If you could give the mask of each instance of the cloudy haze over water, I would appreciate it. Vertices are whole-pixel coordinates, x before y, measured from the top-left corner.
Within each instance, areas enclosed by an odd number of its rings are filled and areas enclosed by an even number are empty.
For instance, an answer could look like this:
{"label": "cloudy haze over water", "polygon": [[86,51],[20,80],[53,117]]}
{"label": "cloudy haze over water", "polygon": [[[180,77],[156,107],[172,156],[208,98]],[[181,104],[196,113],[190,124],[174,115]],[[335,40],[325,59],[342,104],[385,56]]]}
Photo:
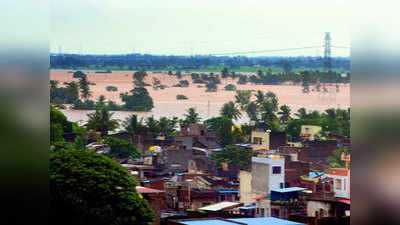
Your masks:
{"label": "cloudy haze over water", "polygon": [[[51,29],[50,48],[52,53],[115,54],[139,53],[184,55],[199,54],[212,54],[261,50],[269,50],[315,46],[323,46],[324,32],[331,32],[332,45],[341,46],[350,46],[350,11],[345,1],[331,1],[327,4],[320,0],[300,1],[283,0],[279,1],[230,0],[206,0],[198,1],[176,0],[155,0],[149,1],[127,0],[60,0],[52,1],[51,16]],[[288,56],[307,55],[323,55],[323,48],[286,51],[244,54],[249,56],[270,55],[284,55]],[[350,49],[340,48],[332,48],[332,56],[349,56]]]}

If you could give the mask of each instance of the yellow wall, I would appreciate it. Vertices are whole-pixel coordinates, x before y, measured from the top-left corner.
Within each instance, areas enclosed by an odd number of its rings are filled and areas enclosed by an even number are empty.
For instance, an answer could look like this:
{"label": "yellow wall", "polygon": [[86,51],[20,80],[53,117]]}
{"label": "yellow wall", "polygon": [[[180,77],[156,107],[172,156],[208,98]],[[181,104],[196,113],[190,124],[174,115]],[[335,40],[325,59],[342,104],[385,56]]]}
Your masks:
{"label": "yellow wall", "polygon": [[268,132],[252,131],[251,136],[251,142],[254,143],[254,137],[257,137],[262,139],[262,147],[267,148],[265,149],[269,150],[270,144],[270,133]]}
{"label": "yellow wall", "polygon": [[319,126],[309,125],[302,125],[301,128],[301,134],[309,134],[311,135],[309,139],[312,140],[313,140],[315,135],[319,134],[319,132],[323,129]]}

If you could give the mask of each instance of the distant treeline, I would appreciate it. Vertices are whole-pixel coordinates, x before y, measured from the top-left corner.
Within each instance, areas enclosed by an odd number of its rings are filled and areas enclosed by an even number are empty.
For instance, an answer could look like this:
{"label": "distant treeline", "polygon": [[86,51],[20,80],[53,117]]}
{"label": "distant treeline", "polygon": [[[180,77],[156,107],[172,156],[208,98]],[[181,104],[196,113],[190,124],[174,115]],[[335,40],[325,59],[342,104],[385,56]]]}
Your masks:
{"label": "distant treeline", "polygon": [[[66,69],[101,69],[124,70],[186,70],[188,71],[199,70],[221,71],[221,68],[226,67],[233,71],[241,71],[246,72],[257,71],[257,68],[263,68],[268,67],[281,68],[282,71],[287,73],[293,70],[304,69],[319,69],[323,68],[324,59],[321,57],[308,57],[304,56],[290,57],[277,56],[263,57],[255,57],[237,56],[233,57],[227,56],[198,56],[172,56],[141,54],[115,55],[94,55],[60,54],[52,54],[50,57],[50,64],[51,68]],[[337,71],[346,72],[350,70],[350,59],[347,57],[333,57],[331,61],[332,69]]]}

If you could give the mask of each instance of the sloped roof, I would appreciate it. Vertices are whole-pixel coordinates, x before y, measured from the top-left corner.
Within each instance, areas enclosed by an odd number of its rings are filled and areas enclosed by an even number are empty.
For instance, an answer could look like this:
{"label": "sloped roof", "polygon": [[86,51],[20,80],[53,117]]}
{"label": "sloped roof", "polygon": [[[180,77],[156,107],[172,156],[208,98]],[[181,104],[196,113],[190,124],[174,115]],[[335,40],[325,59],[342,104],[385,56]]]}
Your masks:
{"label": "sloped roof", "polygon": [[306,188],[296,187],[292,187],[288,188],[279,188],[271,189],[271,193],[272,191],[281,193],[294,192],[302,191],[306,190]]}
{"label": "sloped roof", "polygon": [[230,209],[238,207],[243,205],[243,203],[237,202],[232,202],[224,201],[219,203],[213,204],[200,208],[199,209],[199,210],[210,211],[221,211]]}

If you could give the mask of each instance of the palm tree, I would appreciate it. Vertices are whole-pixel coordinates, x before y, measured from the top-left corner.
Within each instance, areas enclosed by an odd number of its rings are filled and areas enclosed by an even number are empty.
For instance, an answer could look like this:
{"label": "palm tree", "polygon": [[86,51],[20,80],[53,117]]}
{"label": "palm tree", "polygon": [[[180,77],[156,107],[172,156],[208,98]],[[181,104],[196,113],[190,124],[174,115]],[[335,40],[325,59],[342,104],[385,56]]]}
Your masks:
{"label": "palm tree", "polygon": [[259,105],[261,105],[264,100],[264,96],[265,98],[263,91],[259,90],[258,90],[255,96],[256,98],[256,103]]}
{"label": "palm tree", "polygon": [[242,115],[238,108],[236,106],[234,102],[230,101],[230,102],[224,104],[220,111],[221,116],[223,116],[232,120],[233,119],[237,120],[237,119],[241,118],[241,114]]}
{"label": "palm tree", "polygon": [[306,109],[303,107],[299,109],[295,115],[300,119],[306,119],[308,116]]}
{"label": "palm tree", "polygon": [[280,118],[280,122],[285,124],[291,119],[290,115],[290,111],[291,111],[290,107],[286,105],[282,105],[280,108],[280,112],[279,110],[278,115],[280,115],[279,120]]}
{"label": "palm tree", "polygon": [[150,116],[152,117],[147,117],[146,122],[146,124],[148,132],[154,136],[155,135],[159,135],[160,133],[160,127],[159,122],[153,117],[155,116]]}
{"label": "palm tree", "polygon": [[[143,123],[143,118],[140,120],[138,120],[137,115],[133,114],[127,118],[123,123],[123,126],[126,131],[131,134],[132,142],[135,135],[137,135],[139,132],[144,131],[146,130],[146,126]],[[140,140],[139,141],[140,143]]]}
{"label": "palm tree", "polygon": [[256,103],[252,102],[247,106],[246,111],[246,112],[251,121],[258,121],[258,107]]}
{"label": "palm tree", "polygon": [[267,102],[263,102],[263,104],[261,106],[261,119],[265,122],[271,122],[275,120],[276,118],[275,111],[276,113],[276,108],[274,104],[272,102],[266,101]]}
{"label": "palm tree", "polygon": [[195,108],[192,107],[187,110],[187,114],[183,115],[186,117],[184,121],[185,122],[190,124],[194,123],[198,123],[201,119],[199,116],[199,114],[197,113]]}
{"label": "palm tree", "polygon": [[249,90],[237,90],[236,93],[235,98],[236,104],[237,102],[240,106],[240,109],[243,110],[245,110],[246,109],[248,104],[250,103],[251,93]]}
{"label": "palm tree", "polygon": [[113,130],[119,127],[119,122],[115,119],[111,119],[113,113],[109,112],[109,111],[107,107],[103,107],[96,109],[96,111],[92,113],[86,114],[89,118],[87,125],[88,128],[97,131],[101,132],[101,136],[103,137],[108,131]]}

